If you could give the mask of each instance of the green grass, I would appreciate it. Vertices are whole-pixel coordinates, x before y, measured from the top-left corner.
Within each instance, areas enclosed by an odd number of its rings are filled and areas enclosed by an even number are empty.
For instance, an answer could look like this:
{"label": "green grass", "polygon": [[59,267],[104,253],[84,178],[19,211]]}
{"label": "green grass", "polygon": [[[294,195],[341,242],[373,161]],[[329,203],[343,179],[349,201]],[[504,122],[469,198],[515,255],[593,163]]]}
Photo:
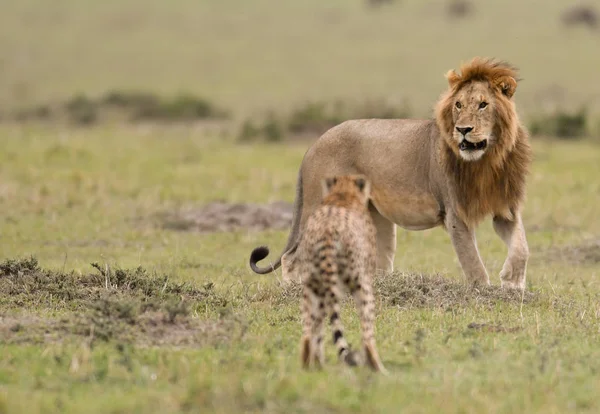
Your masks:
{"label": "green grass", "polygon": [[[213,201],[264,203],[293,199],[298,168],[309,141],[291,140],[284,144],[235,142],[240,119],[261,120],[269,109],[283,115],[310,102],[364,102],[374,99],[407,106],[415,116],[426,116],[445,85],[442,73],[477,54],[507,59],[521,68],[523,79],[515,98],[524,120],[559,109],[571,112],[586,106],[592,123],[599,110],[597,32],[560,25],[564,2],[475,2],[475,14],[463,20],[450,20],[443,12],[445,1],[401,0],[373,11],[362,0],[302,1],[174,1],[4,0],[0,17],[0,117],[17,110],[59,104],[80,95],[98,99],[111,91],[138,91],[162,97],[197,96],[232,114],[234,122],[159,125],[103,122],[86,129],[59,123],[0,123],[0,413],[335,412],[563,413],[600,411],[597,393],[600,382],[600,162],[600,146],[594,141],[533,140],[535,157],[524,214],[531,254],[526,295],[520,296],[500,290],[498,276],[507,252],[487,221],[478,230],[478,244],[494,286],[474,292],[462,285],[462,273],[445,231],[438,229],[421,232],[399,231],[395,273],[377,279],[377,345],[390,377],[375,376],[365,369],[351,370],[337,364],[330,345],[324,372],[303,372],[299,362],[299,288],[280,284],[280,273],[258,277],[246,265],[252,247],[267,243],[277,254],[287,239],[287,231],[201,233],[164,228],[164,216]],[[358,320],[349,301],[341,311],[350,341],[358,346]]]}
{"label": "green grass", "polygon": [[[600,225],[597,206],[600,147],[590,142],[536,141],[534,164],[524,216],[532,253],[526,298],[508,297],[496,287],[487,292],[471,292],[460,286],[461,272],[445,231],[399,232],[396,266],[402,273],[387,276],[378,283],[377,336],[381,355],[392,376],[386,378],[373,377],[366,369],[347,370],[337,364],[330,348],[325,372],[301,372],[298,356],[300,328],[297,293],[279,285],[278,277],[252,275],[246,264],[251,248],[266,242],[276,251],[285,244],[286,231],[199,234],[164,230],[157,219],[158,213],[215,200],[261,202],[292,200],[297,170],[307,144],[245,146],[198,129],[109,126],[83,130],[43,129],[31,125],[0,128],[0,158],[1,257],[10,258],[34,256],[56,278],[20,293],[25,301],[16,303],[5,293],[1,313],[0,406],[4,412],[314,412],[432,411],[457,412],[530,412],[598,411],[594,390],[599,386],[599,256],[596,248]],[[211,284],[215,300],[186,293],[186,308],[173,326],[165,321],[179,299],[135,293],[114,282],[108,289],[92,261],[110,269],[144,267],[150,284],[182,283],[201,292]],[[478,233],[480,249],[495,285],[506,252],[487,222]],[[49,281],[72,278],[65,288],[95,292],[92,299],[52,300],[60,296]],[[358,323],[349,303],[342,312],[351,342],[358,344]],[[90,334],[90,325],[113,329],[107,340]],[[142,311],[145,301],[157,301],[159,314]]]}

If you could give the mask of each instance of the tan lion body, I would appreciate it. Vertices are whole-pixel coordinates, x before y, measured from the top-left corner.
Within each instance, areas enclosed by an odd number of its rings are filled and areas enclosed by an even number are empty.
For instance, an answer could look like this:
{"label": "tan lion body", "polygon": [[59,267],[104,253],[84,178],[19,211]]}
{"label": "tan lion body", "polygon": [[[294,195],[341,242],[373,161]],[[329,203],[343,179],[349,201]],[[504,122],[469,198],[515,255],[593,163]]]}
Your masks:
{"label": "tan lion body", "polygon": [[527,134],[519,122],[512,99],[516,86],[516,71],[506,64],[477,59],[461,68],[461,76],[451,71],[448,76],[450,86],[436,106],[436,120],[383,120],[379,119],[347,121],[327,131],[306,153],[299,174],[294,222],[288,243],[280,260],[269,268],[258,269],[256,262],[269,254],[265,247],[255,249],[250,260],[252,269],[263,274],[282,264],[285,279],[294,271],[295,245],[308,217],[321,203],[321,181],[325,176],[363,174],[371,183],[371,199],[370,212],[377,229],[377,269],[392,271],[396,240],[396,225],[409,230],[421,230],[442,226],[447,229],[467,280],[472,283],[489,284],[489,278],[478,252],[474,232],[477,224],[488,215],[494,217],[494,229],[507,245],[509,252],[500,276],[504,287],[524,288],[528,249],[520,213],[525,191],[525,178],[531,157]]}

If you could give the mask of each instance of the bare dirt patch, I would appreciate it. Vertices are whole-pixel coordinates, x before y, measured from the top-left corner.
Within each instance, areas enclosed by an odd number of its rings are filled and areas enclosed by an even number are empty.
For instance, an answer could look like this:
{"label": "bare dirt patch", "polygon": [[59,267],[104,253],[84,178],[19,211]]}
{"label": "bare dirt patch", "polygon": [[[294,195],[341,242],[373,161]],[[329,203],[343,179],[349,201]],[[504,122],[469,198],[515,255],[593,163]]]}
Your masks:
{"label": "bare dirt patch", "polygon": [[546,250],[542,255],[545,260],[565,262],[576,264],[596,264],[600,263],[600,239],[595,240],[590,240],[584,243],[557,247],[552,247]]}
{"label": "bare dirt patch", "polygon": [[241,230],[261,231],[271,229],[288,229],[291,225],[293,214],[292,204],[284,202],[276,202],[264,205],[241,203],[233,204],[222,202],[213,202],[200,207],[192,207],[159,214],[158,219],[163,228],[180,231],[215,232],[227,232]]}

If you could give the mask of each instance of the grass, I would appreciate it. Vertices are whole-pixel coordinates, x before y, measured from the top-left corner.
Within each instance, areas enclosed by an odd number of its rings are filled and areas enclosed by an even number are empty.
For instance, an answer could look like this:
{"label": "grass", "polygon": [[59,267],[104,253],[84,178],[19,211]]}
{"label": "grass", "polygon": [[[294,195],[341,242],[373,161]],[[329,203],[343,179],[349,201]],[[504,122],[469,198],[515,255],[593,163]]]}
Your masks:
{"label": "grass", "polygon": [[[299,362],[299,285],[282,285],[279,273],[259,277],[246,264],[252,247],[267,243],[276,253],[286,242],[287,230],[200,232],[184,219],[213,202],[266,204],[293,200],[298,167],[311,138],[305,141],[241,143],[236,139],[243,119],[258,123],[250,126],[274,141],[286,129],[275,115],[318,130],[341,114],[322,110],[322,102],[406,102],[415,115],[425,117],[445,84],[442,73],[476,54],[509,59],[523,70],[516,101],[524,119],[536,115],[543,131],[555,133],[563,123],[544,118],[543,114],[573,114],[585,107],[591,123],[574,122],[579,135],[593,132],[599,107],[597,33],[583,28],[565,28],[560,21],[564,2],[476,2],[469,15],[460,19],[447,17],[448,2],[405,0],[370,8],[362,0],[302,1],[128,1],[6,0],[0,14],[0,117],[28,110],[43,123],[2,122],[0,130],[0,414],[6,413],[347,412],[551,413],[600,411],[596,390],[600,387],[600,206],[600,146],[592,140],[533,140],[535,157],[524,215],[531,254],[525,295],[500,290],[498,276],[507,252],[487,221],[478,229],[478,245],[494,285],[477,291],[463,286],[461,271],[446,233],[439,229],[421,232],[399,231],[394,273],[375,280],[378,348],[390,377],[374,376],[365,369],[351,370],[337,364],[330,345],[324,372],[303,372]],[[112,110],[123,102],[140,103],[185,119],[206,115],[206,104],[232,115],[232,122],[180,123],[108,122],[89,108],[108,101]],[[74,107],[83,127],[53,120],[54,109],[75,97],[83,97]],[[358,346],[358,320],[349,300],[341,312],[350,342]]]}
{"label": "grass", "polygon": [[[278,277],[251,275],[246,263],[251,248],[265,242],[277,251],[285,242],[287,231],[205,233],[169,230],[155,220],[159,215],[216,200],[262,203],[293,199],[296,173],[307,143],[241,145],[200,128],[114,125],[82,129],[0,126],[0,158],[1,257],[12,260],[1,265],[0,406],[4,412],[300,412],[393,411],[401,407],[407,412],[498,412],[529,411],[533,412],[594,411],[600,408],[592,390],[598,386],[598,328],[600,320],[597,239],[600,229],[596,200],[600,188],[595,178],[600,147],[586,139],[576,143],[551,140],[535,141],[535,159],[524,216],[532,252],[526,296],[513,295],[499,289],[497,276],[506,252],[487,222],[478,233],[480,248],[495,287],[473,292],[462,286],[460,268],[444,231],[399,232],[396,265],[400,272],[377,279],[377,338],[384,363],[392,374],[388,379],[375,377],[365,370],[347,370],[337,364],[330,348],[325,372],[302,372],[298,361],[299,323],[297,286],[281,286]],[[358,344],[358,322],[349,302],[342,313],[352,343]],[[39,263],[26,258],[33,254]]]}

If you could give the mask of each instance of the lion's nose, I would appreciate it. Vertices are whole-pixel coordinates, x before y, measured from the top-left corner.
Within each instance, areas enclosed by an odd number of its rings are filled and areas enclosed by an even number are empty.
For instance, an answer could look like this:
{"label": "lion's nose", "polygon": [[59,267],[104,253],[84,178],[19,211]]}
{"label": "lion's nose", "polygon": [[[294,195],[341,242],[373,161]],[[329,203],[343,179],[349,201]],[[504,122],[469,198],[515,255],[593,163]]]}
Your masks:
{"label": "lion's nose", "polygon": [[473,127],[456,127],[456,130],[462,134],[463,136],[467,136],[465,135],[473,130]]}

